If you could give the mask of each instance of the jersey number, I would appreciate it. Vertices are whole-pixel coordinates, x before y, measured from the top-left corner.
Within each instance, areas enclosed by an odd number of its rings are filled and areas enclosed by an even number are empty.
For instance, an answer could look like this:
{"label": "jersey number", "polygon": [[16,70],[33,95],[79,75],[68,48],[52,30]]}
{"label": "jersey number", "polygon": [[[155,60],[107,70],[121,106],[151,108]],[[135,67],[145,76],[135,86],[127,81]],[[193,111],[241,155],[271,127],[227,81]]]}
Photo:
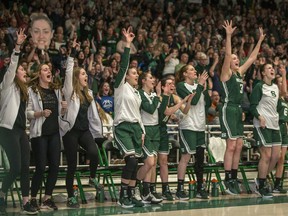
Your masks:
{"label": "jersey number", "polygon": [[240,84],[240,92],[242,95],[243,91],[243,84]]}
{"label": "jersey number", "polygon": [[275,91],[271,91],[271,95],[274,97],[276,97],[276,95]]}
{"label": "jersey number", "polygon": [[288,108],[284,108],[284,113],[283,111],[284,116],[287,116],[288,114]]}

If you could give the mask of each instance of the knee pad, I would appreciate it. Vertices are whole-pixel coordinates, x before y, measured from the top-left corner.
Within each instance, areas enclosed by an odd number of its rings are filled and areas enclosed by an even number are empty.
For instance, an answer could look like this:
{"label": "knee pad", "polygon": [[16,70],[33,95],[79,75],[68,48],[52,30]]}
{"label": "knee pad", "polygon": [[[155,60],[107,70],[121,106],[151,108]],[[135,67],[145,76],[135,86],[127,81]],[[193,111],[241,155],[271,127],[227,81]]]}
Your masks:
{"label": "knee pad", "polygon": [[138,161],[135,157],[135,155],[129,155],[124,158],[126,164],[123,169],[122,174],[122,178],[127,179],[131,179],[131,177],[133,173],[135,170],[136,168],[137,170]]}
{"label": "knee pad", "polygon": [[136,180],[137,179],[138,165],[138,160],[136,157],[136,165],[134,171],[133,171],[131,176],[131,180]]}
{"label": "knee pad", "polygon": [[195,160],[196,158],[195,165],[195,169],[196,173],[198,171],[203,171],[204,163],[203,165],[204,161],[204,148],[200,147],[197,147],[196,149]]}

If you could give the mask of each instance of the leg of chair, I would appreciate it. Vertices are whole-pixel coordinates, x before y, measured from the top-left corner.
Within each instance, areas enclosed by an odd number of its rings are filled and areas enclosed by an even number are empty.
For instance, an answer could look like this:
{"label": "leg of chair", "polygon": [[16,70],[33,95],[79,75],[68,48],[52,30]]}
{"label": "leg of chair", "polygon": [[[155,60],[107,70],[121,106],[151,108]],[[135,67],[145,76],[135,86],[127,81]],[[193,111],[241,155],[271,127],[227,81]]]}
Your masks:
{"label": "leg of chair", "polygon": [[[13,188],[11,185],[10,190],[10,192],[13,205],[13,208],[16,208],[17,207],[16,204],[13,192]],[[7,193],[6,195],[6,204],[7,202]]]}
{"label": "leg of chair", "polygon": [[226,193],[223,185],[222,182],[220,174],[218,168],[214,168],[214,172],[217,179],[219,183],[219,185],[222,195],[225,195]]}
{"label": "leg of chair", "polygon": [[243,167],[239,167],[241,173],[243,178],[243,183],[246,190],[248,194],[251,194],[252,192],[249,186],[248,180],[246,175],[245,170]]}
{"label": "leg of chair", "polygon": [[82,204],[87,204],[87,202],[84,192],[80,177],[80,173],[78,172],[76,172],[76,178],[77,182],[80,195],[81,201],[82,199]]}

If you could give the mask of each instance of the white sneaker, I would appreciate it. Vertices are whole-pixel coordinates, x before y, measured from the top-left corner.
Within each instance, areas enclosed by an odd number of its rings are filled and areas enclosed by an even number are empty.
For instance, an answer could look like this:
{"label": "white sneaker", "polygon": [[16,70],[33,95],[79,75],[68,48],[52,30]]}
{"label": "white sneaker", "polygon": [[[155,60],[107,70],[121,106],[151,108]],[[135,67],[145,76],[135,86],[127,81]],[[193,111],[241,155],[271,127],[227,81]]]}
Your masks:
{"label": "white sneaker", "polygon": [[143,203],[147,203],[156,204],[160,203],[164,200],[162,199],[157,198],[159,199],[157,199],[151,192],[146,196],[142,196]]}

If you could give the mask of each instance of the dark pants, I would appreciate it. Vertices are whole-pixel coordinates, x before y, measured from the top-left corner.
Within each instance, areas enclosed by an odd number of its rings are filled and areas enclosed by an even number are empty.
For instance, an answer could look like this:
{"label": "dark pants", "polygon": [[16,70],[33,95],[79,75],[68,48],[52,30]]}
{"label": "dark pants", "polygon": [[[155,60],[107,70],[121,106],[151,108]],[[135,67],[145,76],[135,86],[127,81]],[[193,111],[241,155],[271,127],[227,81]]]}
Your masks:
{"label": "dark pants", "polygon": [[36,169],[33,175],[31,186],[31,196],[35,198],[42,183],[42,182],[47,163],[48,158],[48,164],[49,168],[46,182],[45,191],[45,195],[52,195],[53,190],[57,181],[58,171],[59,169],[61,145],[59,132],[51,135],[34,138],[31,139],[31,145],[35,160]]}
{"label": "dark pants", "polygon": [[18,128],[13,128],[12,130],[0,127],[0,143],[2,147],[6,153],[10,165],[10,169],[4,178],[2,184],[2,192],[7,193],[10,187],[18,176],[20,175],[21,192],[23,197],[29,196],[30,184],[29,174],[30,154],[30,148],[27,134],[24,129]]}
{"label": "dark pants", "polygon": [[87,153],[90,159],[90,176],[91,178],[95,178],[97,167],[99,162],[98,151],[98,147],[94,140],[92,135],[90,131],[89,130],[85,131],[81,131],[73,129],[72,130],[66,133],[63,137],[63,143],[66,156],[67,160],[68,170],[67,168],[66,183],[66,187],[68,195],[69,198],[74,196],[73,195],[73,188],[74,176],[77,166],[77,153],[79,146],[80,145]]}
{"label": "dark pants", "polygon": [[198,146],[200,147],[196,147],[195,162],[194,166],[197,180],[197,188],[199,191],[202,187],[203,182],[204,168],[204,156],[205,148]]}

